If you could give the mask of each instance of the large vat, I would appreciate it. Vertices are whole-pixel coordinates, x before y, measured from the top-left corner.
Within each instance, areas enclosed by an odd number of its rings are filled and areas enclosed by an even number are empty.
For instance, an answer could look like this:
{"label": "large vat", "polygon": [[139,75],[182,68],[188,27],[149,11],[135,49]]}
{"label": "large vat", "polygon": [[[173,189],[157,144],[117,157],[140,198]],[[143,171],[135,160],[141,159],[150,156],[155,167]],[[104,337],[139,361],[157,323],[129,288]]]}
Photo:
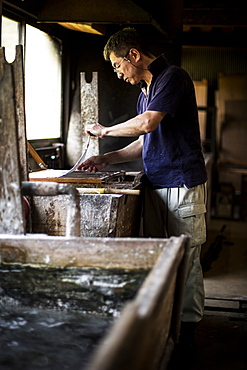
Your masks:
{"label": "large vat", "polygon": [[[95,316],[96,325],[102,325],[104,332],[99,343],[91,348],[90,354],[86,349],[87,361],[80,360],[81,366],[71,364],[70,369],[105,370],[143,370],[166,369],[174,344],[178,339],[182,309],[184,282],[187,266],[187,240],[184,236],[167,239],[119,238],[99,238],[57,237],[30,234],[26,236],[18,236],[0,235],[0,244],[1,269],[3,269],[1,283],[1,297],[8,297],[26,307],[26,313],[32,313],[34,308],[45,307],[45,302],[49,304],[53,295],[62,304],[53,304],[53,310],[71,311],[76,310],[91,315],[91,321]],[[110,290],[117,286],[121,291],[114,295],[114,300],[106,292],[107,300],[100,298],[101,305],[88,305],[91,298],[87,296],[94,286],[100,286],[99,279],[94,275],[88,273],[93,270],[99,272],[120,274],[123,279],[120,284],[116,284],[116,274]],[[26,299],[31,285],[30,295],[45,292],[45,299],[31,305],[31,301]],[[38,270],[37,276],[27,277],[25,269],[25,279],[20,278],[24,268]],[[64,278],[69,268],[71,272],[76,271],[76,285]],[[114,316],[106,331],[107,324],[99,324],[99,316],[109,317]],[[49,356],[47,362],[42,368],[48,370],[58,368]],[[135,287],[128,283],[135,278],[125,278],[129,273],[138,275],[137,282]],[[123,285],[131,285],[131,294],[123,292]],[[52,278],[45,281],[45,270],[51,274]],[[9,342],[17,347],[16,341],[8,337]],[[78,356],[85,352],[83,346],[78,351]],[[107,305],[109,309],[95,309]],[[104,295],[103,284],[99,290]],[[59,278],[59,271],[62,271],[62,279]],[[14,356],[16,350],[11,348]],[[20,369],[12,366],[12,370]],[[73,301],[72,305],[66,304]],[[54,342],[59,339],[54,337]],[[6,273],[10,279],[6,279]],[[0,344],[4,349],[4,343]],[[9,368],[2,366],[4,370]],[[64,294],[67,288],[67,295]]]}
{"label": "large vat", "polygon": [[[68,178],[51,178],[49,179],[45,177],[46,171],[41,171],[45,173],[42,178],[34,173],[31,177],[31,181],[48,181],[67,182],[78,190],[80,201],[80,224],[80,236],[85,237],[134,237],[139,235],[140,222],[141,216],[141,184],[140,180],[141,174],[136,173],[128,174],[122,171],[118,172],[100,172],[96,174],[84,173]],[[32,233],[44,233],[49,235],[66,236],[66,226],[67,212],[70,200],[69,196],[56,195],[48,197],[46,196],[32,197],[30,201],[31,205],[32,225]]]}

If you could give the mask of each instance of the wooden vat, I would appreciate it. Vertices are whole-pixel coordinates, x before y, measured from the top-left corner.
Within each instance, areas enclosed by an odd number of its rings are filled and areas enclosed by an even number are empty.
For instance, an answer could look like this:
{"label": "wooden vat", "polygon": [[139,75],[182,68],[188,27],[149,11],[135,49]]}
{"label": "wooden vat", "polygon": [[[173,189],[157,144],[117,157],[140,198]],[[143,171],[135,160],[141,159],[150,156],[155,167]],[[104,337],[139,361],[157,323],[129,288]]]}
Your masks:
{"label": "wooden vat", "polygon": [[[141,187],[140,174],[126,174],[122,171],[114,173],[108,172],[100,172],[96,174],[83,173],[69,179],[62,179],[62,182],[68,181],[71,186],[75,186],[79,193],[81,214],[80,215],[81,221],[80,232],[80,236],[85,237],[134,237],[139,235],[139,231],[141,215]],[[70,200],[69,196],[58,195],[49,197],[45,196],[33,197],[31,199],[32,233],[44,233],[50,235],[64,236],[66,233],[66,224],[67,212]],[[43,176],[40,181],[49,180]],[[61,182],[61,178],[56,179],[51,179]]]}
{"label": "wooden vat", "polygon": [[[166,369],[174,344],[178,339],[182,309],[183,292],[185,275],[187,270],[187,240],[184,236],[167,239],[119,238],[71,238],[32,234],[27,236],[0,235],[0,248],[1,264],[7,266],[19,264],[38,268],[59,267],[89,267],[109,269],[115,268],[122,269],[147,271],[147,276],[143,283],[137,291],[133,299],[123,303],[124,308],[120,311],[120,316],[115,320],[111,329],[90,357],[87,370],[124,370],[128,369],[139,370]],[[3,285],[0,289],[6,289]]]}

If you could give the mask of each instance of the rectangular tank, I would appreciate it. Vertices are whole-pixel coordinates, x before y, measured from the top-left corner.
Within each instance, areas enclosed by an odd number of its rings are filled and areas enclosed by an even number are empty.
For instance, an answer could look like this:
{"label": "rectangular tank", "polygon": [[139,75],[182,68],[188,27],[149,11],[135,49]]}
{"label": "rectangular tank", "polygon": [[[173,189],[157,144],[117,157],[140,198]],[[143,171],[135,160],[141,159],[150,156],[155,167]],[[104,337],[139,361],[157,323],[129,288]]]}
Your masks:
{"label": "rectangular tank", "polygon": [[11,366],[11,370],[17,370],[21,367],[30,370],[42,365],[45,370],[67,369],[78,370],[155,370],[166,369],[173,348],[178,339],[182,309],[184,281],[187,270],[187,240],[184,236],[167,239],[121,238],[95,238],[65,237],[32,234],[23,236],[0,235],[0,282],[0,321],[2,357],[0,364],[1,369],[6,370]]}

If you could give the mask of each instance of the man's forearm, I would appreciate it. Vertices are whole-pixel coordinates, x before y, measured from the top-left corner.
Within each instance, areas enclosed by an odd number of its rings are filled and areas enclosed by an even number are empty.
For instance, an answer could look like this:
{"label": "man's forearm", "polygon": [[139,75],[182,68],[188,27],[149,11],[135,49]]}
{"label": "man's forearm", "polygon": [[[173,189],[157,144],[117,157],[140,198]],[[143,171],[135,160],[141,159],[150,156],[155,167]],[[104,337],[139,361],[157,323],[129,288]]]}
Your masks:
{"label": "man's forearm", "polygon": [[102,130],[103,137],[107,136],[122,137],[120,136],[127,137],[139,136],[145,133],[143,126],[143,122],[140,117],[137,116],[122,123],[107,127],[104,127],[103,132]]}
{"label": "man's forearm", "polygon": [[121,163],[131,161],[133,161],[141,158],[142,154],[142,148],[143,138],[141,135],[141,137],[122,149],[107,153],[105,155],[109,164]]}
{"label": "man's forearm", "polygon": [[139,136],[150,132],[156,129],[162,119],[165,115],[165,113],[156,111],[147,111],[143,113],[122,123],[112,126],[108,127],[104,127],[102,134],[102,137],[107,136],[123,136],[128,137]]}

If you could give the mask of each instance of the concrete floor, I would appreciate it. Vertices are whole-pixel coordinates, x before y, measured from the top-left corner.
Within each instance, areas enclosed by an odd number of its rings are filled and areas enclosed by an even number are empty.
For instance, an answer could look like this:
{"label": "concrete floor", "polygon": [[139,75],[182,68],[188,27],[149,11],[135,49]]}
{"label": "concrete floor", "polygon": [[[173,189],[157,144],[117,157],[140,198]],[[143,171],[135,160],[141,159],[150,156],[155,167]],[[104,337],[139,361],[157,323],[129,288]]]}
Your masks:
{"label": "concrete floor", "polygon": [[[247,222],[220,220],[215,219],[210,221],[208,228],[208,239],[202,250],[202,260],[205,271],[204,275],[206,299],[205,304],[205,314],[204,318],[197,328],[196,333],[196,337],[197,347],[194,358],[191,357],[187,364],[184,363],[183,369],[200,370],[247,370]],[[220,232],[225,227],[224,232]]]}
{"label": "concrete floor", "polygon": [[247,370],[247,354],[246,350],[247,346],[247,321],[241,318],[228,313],[227,314],[210,312],[206,311],[203,320],[198,327],[196,331],[196,336],[197,348],[194,356],[184,369],[197,370]]}

